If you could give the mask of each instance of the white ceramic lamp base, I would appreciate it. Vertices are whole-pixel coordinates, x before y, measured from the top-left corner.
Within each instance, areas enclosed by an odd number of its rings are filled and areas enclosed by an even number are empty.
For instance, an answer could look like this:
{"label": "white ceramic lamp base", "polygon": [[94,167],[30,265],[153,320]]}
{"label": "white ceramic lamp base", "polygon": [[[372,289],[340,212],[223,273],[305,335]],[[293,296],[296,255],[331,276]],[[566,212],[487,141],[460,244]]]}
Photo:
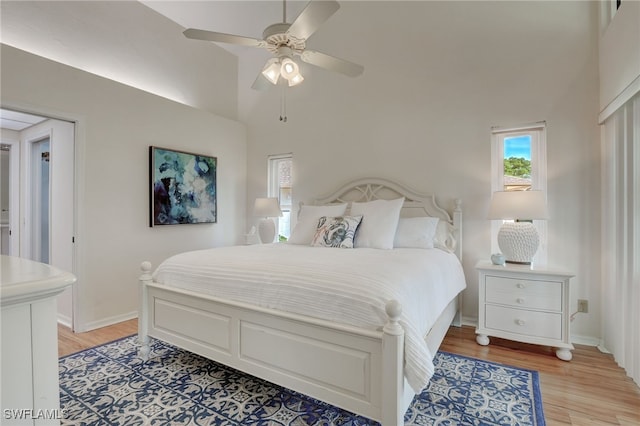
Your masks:
{"label": "white ceramic lamp base", "polygon": [[537,231],[532,222],[505,222],[502,226],[498,234],[498,244],[505,257],[506,262],[520,264],[531,264],[533,258],[538,248],[540,239]]}
{"label": "white ceramic lamp base", "polygon": [[259,221],[258,226],[258,233],[261,243],[273,243],[274,241],[276,231],[275,228],[275,224],[273,220],[269,218],[264,218]]}

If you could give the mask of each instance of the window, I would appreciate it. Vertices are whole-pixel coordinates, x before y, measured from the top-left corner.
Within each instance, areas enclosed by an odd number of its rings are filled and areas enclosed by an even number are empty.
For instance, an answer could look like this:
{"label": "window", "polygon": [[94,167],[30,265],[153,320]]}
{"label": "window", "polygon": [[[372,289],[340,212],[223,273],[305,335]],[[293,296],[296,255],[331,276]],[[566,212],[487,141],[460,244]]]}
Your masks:
{"label": "window", "polygon": [[[547,185],[546,160],[546,124],[543,122],[511,128],[496,127],[492,129],[492,193],[496,191],[516,191],[539,190],[546,194]],[[546,221],[534,221],[541,239],[540,246],[534,260],[535,264],[544,265],[547,257],[546,250]],[[499,221],[494,221],[492,228],[492,252],[499,251],[497,244],[497,235],[500,225]]]}
{"label": "window", "polygon": [[289,238],[291,230],[292,192],[292,154],[270,155],[268,161],[268,196],[278,198],[283,217],[277,218],[278,240],[285,241]]}
{"label": "window", "polygon": [[528,190],[532,189],[546,191],[546,158],[545,123],[541,123],[531,126],[516,128],[493,128],[492,133],[492,169],[493,173],[492,184],[492,191],[521,190]]}
{"label": "window", "polygon": [[530,134],[524,134],[520,135],[511,135],[503,137],[504,165],[503,183],[502,186],[504,191],[523,191],[530,190],[532,185],[531,172],[531,142],[532,138]]}

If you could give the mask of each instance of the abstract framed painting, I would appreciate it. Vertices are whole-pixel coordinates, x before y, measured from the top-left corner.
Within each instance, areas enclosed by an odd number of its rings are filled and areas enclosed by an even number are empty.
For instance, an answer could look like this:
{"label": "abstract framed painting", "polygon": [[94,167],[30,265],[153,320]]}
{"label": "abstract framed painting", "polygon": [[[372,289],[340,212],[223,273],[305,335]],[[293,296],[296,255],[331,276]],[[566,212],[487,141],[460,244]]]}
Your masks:
{"label": "abstract framed painting", "polygon": [[150,226],[186,224],[211,223],[217,223],[217,158],[209,156],[158,147],[149,146],[150,168]]}

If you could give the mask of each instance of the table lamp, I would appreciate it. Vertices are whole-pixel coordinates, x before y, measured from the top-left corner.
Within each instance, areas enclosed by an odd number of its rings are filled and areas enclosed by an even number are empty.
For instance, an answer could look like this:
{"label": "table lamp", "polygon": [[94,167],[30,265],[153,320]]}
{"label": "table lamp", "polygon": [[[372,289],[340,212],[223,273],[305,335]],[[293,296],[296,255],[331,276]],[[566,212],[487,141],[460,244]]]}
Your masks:
{"label": "table lamp", "polygon": [[270,243],[274,242],[276,231],[274,221],[270,218],[283,216],[279,206],[278,198],[256,198],[254,206],[254,215],[257,216],[262,217],[258,224],[258,233],[261,243]]}

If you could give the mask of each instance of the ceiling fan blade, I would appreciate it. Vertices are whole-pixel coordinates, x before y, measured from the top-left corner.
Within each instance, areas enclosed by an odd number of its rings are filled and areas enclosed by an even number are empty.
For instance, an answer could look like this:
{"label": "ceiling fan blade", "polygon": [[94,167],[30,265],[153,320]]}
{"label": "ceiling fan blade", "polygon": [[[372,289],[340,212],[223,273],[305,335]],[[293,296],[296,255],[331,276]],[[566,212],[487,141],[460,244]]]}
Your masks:
{"label": "ceiling fan blade", "polygon": [[314,1],[312,0],[300,14],[288,29],[287,33],[298,39],[306,40],[310,36],[331,16],[341,7],[338,2],[334,0],[322,0]]}
{"label": "ceiling fan blade", "polygon": [[209,41],[256,47],[262,47],[266,44],[263,40],[247,37],[222,33],[204,30],[194,29],[187,29],[182,33],[188,38],[192,39]]}
{"label": "ceiling fan blade", "polygon": [[362,74],[364,70],[363,66],[355,63],[334,57],[317,51],[305,50],[300,56],[302,61],[328,70],[337,72],[352,77],[356,77]]}

